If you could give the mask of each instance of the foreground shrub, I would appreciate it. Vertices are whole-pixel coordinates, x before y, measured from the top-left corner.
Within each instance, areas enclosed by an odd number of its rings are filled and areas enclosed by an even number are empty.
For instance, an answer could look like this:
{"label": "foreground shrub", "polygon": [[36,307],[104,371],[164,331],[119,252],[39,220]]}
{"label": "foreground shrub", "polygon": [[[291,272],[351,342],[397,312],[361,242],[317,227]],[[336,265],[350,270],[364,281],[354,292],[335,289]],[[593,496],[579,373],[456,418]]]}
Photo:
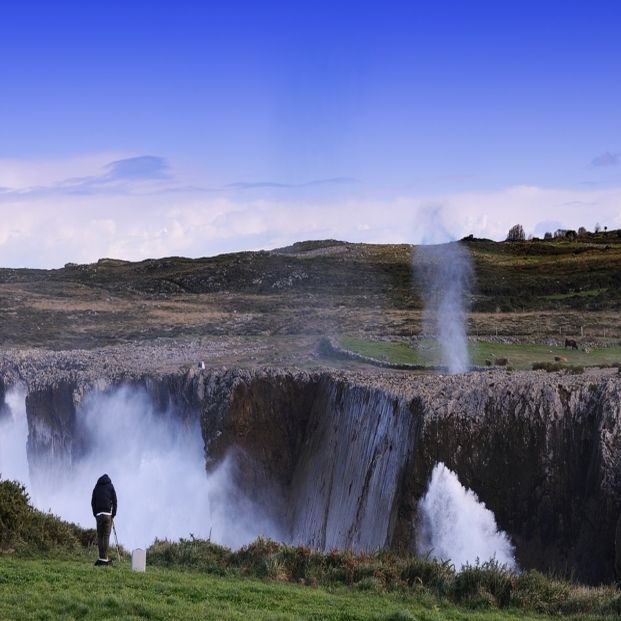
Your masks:
{"label": "foreground shrub", "polygon": [[514,591],[512,595],[513,604],[520,608],[526,608],[549,614],[559,610],[560,604],[568,598],[570,590],[570,584],[565,582],[552,579],[537,571],[532,570],[523,573],[517,577]]}
{"label": "foreground shrub", "polygon": [[73,550],[82,547],[86,542],[91,540],[91,532],[85,531],[76,525],[65,522],[53,515],[36,510],[30,504],[30,499],[24,485],[16,481],[1,480],[0,485],[0,551],[17,550],[48,551],[55,549]]}
{"label": "foreground shrub", "polygon": [[188,539],[182,539],[177,542],[173,542],[157,540],[151,545],[148,551],[150,563],[170,567],[178,566],[196,569],[210,573],[223,574],[231,567],[233,560],[233,554],[229,549],[215,544],[210,541],[202,540],[192,537]]}
{"label": "foreground shrub", "polygon": [[589,613],[606,614],[618,614],[621,610],[621,602],[617,590],[614,586],[602,587],[587,587],[569,582],[552,578],[534,570],[529,570],[516,577],[512,598],[511,605],[520,608],[534,610],[544,614],[565,616],[573,614],[585,614]]}
{"label": "foreground shrub", "polygon": [[401,576],[403,580],[408,586],[415,587],[420,586],[433,591],[442,596],[448,595],[452,590],[455,577],[455,570],[453,565],[449,561],[440,562],[426,558],[410,557],[406,562],[401,571]]}
{"label": "foreground shrub", "polygon": [[453,596],[457,601],[468,604],[472,607],[505,607],[509,605],[516,578],[516,573],[492,559],[481,564],[471,565],[466,565],[455,577],[453,588]]}
{"label": "foreground shrub", "polygon": [[242,572],[248,574],[260,577],[266,576],[268,569],[267,562],[274,557],[279,551],[281,547],[277,542],[261,537],[260,537],[252,543],[241,548],[238,552],[233,554],[234,561],[237,566],[241,568]]}
{"label": "foreground shrub", "polygon": [[30,513],[29,500],[24,487],[16,481],[0,481],[0,547],[5,549],[14,545],[21,539],[21,534],[26,531]]}
{"label": "foreground shrub", "polygon": [[286,571],[289,581],[307,581],[311,574],[311,568],[322,565],[322,559],[320,554],[311,550],[310,548],[303,546],[282,546],[278,552],[277,557]]}

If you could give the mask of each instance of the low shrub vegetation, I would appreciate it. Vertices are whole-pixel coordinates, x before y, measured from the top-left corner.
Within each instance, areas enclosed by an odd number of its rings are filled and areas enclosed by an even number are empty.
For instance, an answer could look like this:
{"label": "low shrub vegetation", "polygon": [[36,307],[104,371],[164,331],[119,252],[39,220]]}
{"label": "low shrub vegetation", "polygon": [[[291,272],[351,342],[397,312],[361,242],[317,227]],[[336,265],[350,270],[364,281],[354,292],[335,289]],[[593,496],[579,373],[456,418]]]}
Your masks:
{"label": "low shrub vegetation", "polygon": [[371,554],[355,554],[349,551],[334,551],[324,554],[302,546],[291,546],[260,538],[236,552],[204,540],[194,539],[177,542],[157,541],[148,549],[149,564],[170,567],[180,567],[223,575],[255,577],[325,588],[344,586],[366,591],[393,592],[418,596],[436,601],[448,601],[472,609],[516,609],[552,615],[586,614],[613,615],[621,608],[621,602],[615,586],[593,588],[551,578],[537,571],[516,572],[493,560],[466,566],[458,571],[448,562],[382,551]]}
{"label": "low shrub vegetation", "polygon": [[29,496],[24,485],[16,481],[1,480],[0,485],[0,551],[4,552],[17,550],[24,552],[30,551],[34,552],[58,550],[74,551],[92,545],[96,539],[95,530],[83,529],[74,524],[68,523],[51,514],[38,511],[31,506]]}

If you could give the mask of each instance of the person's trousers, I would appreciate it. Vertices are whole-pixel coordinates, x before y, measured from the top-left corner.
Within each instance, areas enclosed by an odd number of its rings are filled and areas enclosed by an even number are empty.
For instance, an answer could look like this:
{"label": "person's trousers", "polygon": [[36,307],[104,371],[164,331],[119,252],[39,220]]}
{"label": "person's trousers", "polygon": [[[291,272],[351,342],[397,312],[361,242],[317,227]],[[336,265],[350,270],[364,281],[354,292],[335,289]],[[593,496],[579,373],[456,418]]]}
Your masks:
{"label": "person's trousers", "polygon": [[107,559],[107,551],[109,546],[109,542],[112,524],[112,517],[109,515],[96,515],[97,529],[97,538],[99,553],[99,558],[103,560]]}

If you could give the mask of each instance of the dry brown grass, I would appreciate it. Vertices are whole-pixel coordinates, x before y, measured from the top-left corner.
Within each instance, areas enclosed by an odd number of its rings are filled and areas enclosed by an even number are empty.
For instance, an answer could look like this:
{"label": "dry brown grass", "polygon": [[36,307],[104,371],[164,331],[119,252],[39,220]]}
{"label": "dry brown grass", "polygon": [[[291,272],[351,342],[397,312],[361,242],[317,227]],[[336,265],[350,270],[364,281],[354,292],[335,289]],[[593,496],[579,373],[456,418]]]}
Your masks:
{"label": "dry brown grass", "polygon": [[[38,270],[0,270],[0,346],[64,348],[87,347],[158,338],[234,337],[275,338],[283,336],[316,337],[344,334],[386,339],[409,339],[422,333],[421,303],[412,276],[412,247],[407,245],[374,245],[327,242],[306,242],[278,253],[243,253],[197,260],[171,258],[137,263],[105,262],[50,272]],[[621,277],[621,245],[610,232],[608,238],[574,242],[495,244],[491,242],[468,242],[476,266],[475,311],[469,317],[469,332],[475,336],[509,338],[539,342],[571,336],[591,340],[621,339],[620,295],[615,284]],[[279,284],[302,272],[304,276],[283,287]]]}

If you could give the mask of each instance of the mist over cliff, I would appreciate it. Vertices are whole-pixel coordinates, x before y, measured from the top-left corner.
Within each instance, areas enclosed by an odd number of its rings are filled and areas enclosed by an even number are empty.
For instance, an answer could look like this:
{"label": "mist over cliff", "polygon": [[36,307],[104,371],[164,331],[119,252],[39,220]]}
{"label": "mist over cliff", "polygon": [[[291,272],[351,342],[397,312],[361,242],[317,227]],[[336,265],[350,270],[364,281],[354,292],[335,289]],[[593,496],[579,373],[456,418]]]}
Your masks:
{"label": "mist over cliff", "polygon": [[121,543],[131,548],[146,547],[157,538],[176,539],[190,535],[215,541],[236,548],[261,536],[282,538],[267,516],[238,490],[232,479],[233,457],[228,455],[208,474],[205,469],[204,446],[197,417],[182,420],[174,409],[159,410],[143,387],[123,384],[102,391],[95,389],[86,393],[75,410],[75,429],[70,440],[72,447],[68,453],[55,451],[53,438],[47,457],[39,454],[34,442],[45,440],[48,429],[39,421],[35,422],[30,440],[32,457],[29,464],[27,449],[28,428],[24,390],[16,387],[7,394],[8,415],[0,424],[0,471],[4,477],[20,480],[27,485],[36,506],[86,527],[94,526],[89,497],[96,481],[104,472],[110,476],[117,491],[119,510],[116,522]]}

